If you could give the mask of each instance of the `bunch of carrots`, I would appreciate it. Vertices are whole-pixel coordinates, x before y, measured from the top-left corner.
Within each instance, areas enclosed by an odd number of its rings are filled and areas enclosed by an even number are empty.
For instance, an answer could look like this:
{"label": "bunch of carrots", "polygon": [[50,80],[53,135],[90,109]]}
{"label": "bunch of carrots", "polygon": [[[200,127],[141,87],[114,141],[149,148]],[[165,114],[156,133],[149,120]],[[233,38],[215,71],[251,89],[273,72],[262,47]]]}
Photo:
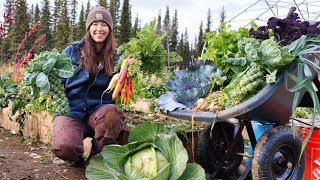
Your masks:
{"label": "bunch of carrots", "polygon": [[132,66],[132,64],[134,60],[133,56],[129,56],[128,58],[123,60],[121,67],[120,72],[114,75],[109,84],[107,88],[104,92],[110,92],[113,90],[112,98],[113,100],[117,98],[119,95],[120,93],[121,100],[120,98],[121,103],[128,104],[129,104],[131,95],[134,95],[134,86],[132,78],[132,76],[128,76],[128,69],[131,64]]}

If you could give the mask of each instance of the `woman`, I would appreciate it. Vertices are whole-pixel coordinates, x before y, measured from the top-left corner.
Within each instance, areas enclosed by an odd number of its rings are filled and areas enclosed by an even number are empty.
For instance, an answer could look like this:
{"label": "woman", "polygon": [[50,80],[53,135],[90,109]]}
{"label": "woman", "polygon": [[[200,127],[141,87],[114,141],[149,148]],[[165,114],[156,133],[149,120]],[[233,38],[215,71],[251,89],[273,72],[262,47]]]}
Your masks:
{"label": "woman", "polygon": [[93,137],[93,147],[88,159],[99,152],[107,144],[116,143],[115,139],[124,128],[124,115],[119,108],[115,105],[110,93],[101,94],[108,85],[113,75],[113,69],[118,59],[115,50],[115,43],[112,31],[113,25],[110,13],[106,8],[100,6],[92,9],[89,13],[86,22],[86,34],[84,39],[79,42],[75,42],[62,51],[71,59],[72,63],[76,66],[76,70],[73,76],[62,81],[65,87],[65,92],[69,102],[70,111],[67,115],[56,116],[54,119],[52,137],[52,151],[54,155],[68,162],[73,166],[82,166],[85,164],[82,155],[84,151],[83,144],[83,139],[87,137]]}

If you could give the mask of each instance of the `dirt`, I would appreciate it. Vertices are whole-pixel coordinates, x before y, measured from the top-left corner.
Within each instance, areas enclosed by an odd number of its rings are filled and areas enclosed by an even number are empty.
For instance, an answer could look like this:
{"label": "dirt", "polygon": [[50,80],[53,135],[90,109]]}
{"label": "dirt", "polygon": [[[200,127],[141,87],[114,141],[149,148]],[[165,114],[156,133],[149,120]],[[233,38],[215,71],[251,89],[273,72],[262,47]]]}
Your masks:
{"label": "dirt", "polygon": [[[52,180],[50,179],[59,180],[70,179],[85,180],[85,168],[76,168],[68,166],[68,164],[61,160],[53,156],[53,155],[50,151],[50,145],[41,143],[34,140],[26,140],[22,138],[18,134],[14,134],[9,131],[4,129],[0,126],[0,180],[24,180],[43,179]],[[146,121],[153,121],[168,122],[168,118],[160,115],[144,113],[134,112],[126,112],[127,122],[127,126],[129,127],[141,122]]]}
{"label": "dirt", "polygon": [[84,175],[85,169],[83,168],[76,168],[70,167],[63,161],[53,156],[50,151],[50,145],[48,145],[30,141],[21,141],[21,138],[17,134],[13,134],[10,132],[0,127],[0,179],[5,180],[22,180],[45,179],[56,179],[54,180],[73,179],[84,180],[86,179]]}

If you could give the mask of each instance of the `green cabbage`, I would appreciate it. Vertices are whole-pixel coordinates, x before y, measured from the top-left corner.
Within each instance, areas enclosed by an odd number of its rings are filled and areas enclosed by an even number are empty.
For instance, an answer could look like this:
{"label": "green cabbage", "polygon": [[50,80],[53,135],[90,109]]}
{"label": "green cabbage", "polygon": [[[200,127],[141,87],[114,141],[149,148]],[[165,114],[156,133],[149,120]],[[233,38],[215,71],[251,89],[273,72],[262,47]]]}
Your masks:
{"label": "green cabbage", "polygon": [[205,180],[205,173],[203,168],[199,165],[195,163],[187,163],[188,159],[188,154],[182,142],[174,132],[168,130],[163,124],[152,122],[145,122],[132,129],[129,138],[130,143],[122,146],[118,145],[109,145],[105,146],[102,152],[92,158],[86,170],[86,177],[90,180],[102,179],[119,180],[145,179],[156,180],[183,180],[190,179]]}
{"label": "green cabbage", "polygon": [[[163,153],[158,150],[157,150],[151,146],[151,147],[146,148],[138,151],[128,158],[125,164],[124,168],[126,175],[133,179],[144,178],[152,178],[156,176],[160,170],[167,167],[169,164],[168,160],[166,158],[163,154]],[[166,180],[169,176],[169,173],[165,174]]]}

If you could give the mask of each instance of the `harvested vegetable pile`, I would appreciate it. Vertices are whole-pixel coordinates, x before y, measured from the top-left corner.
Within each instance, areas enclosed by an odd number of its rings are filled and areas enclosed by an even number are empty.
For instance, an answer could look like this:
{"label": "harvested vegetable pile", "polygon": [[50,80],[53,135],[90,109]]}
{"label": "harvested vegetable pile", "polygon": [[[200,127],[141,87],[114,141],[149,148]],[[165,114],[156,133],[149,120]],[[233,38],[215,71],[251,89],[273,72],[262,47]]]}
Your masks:
{"label": "harvested vegetable pile", "polygon": [[[310,77],[310,71],[309,66],[318,70],[319,68],[303,56],[312,53],[317,53],[320,37],[316,34],[320,34],[319,22],[312,23],[307,21],[301,21],[295,12],[284,19],[280,19],[273,17],[269,19],[268,26],[264,26],[258,27],[252,23],[254,26],[250,30],[242,28],[237,31],[233,30],[229,30],[229,27],[222,22],[220,30],[209,33],[206,37],[207,51],[199,58],[204,60],[209,65],[207,61],[212,60],[215,64],[210,64],[218,73],[202,73],[208,75],[206,82],[211,81],[205,88],[194,90],[186,96],[178,95],[188,87],[192,87],[197,81],[191,78],[185,79],[186,84],[176,83],[172,83],[173,80],[179,79],[179,75],[183,72],[186,77],[198,76],[195,72],[183,70],[175,72],[173,77],[168,80],[167,86],[169,90],[166,94],[162,95],[157,102],[158,107],[164,112],[172,111],[176,109],[188,109],[202,111],[209,111],[216,112],[233,107],[251,98],[261,91],[267,84],[276,83],[280,74],[282,74],[293,64],[303,63],[301,71],[305,73],[296,77],[287,72],[288,77],[296,81],[304,79],[302,76]],[[208,91],[208,85],[210,86]]]}

